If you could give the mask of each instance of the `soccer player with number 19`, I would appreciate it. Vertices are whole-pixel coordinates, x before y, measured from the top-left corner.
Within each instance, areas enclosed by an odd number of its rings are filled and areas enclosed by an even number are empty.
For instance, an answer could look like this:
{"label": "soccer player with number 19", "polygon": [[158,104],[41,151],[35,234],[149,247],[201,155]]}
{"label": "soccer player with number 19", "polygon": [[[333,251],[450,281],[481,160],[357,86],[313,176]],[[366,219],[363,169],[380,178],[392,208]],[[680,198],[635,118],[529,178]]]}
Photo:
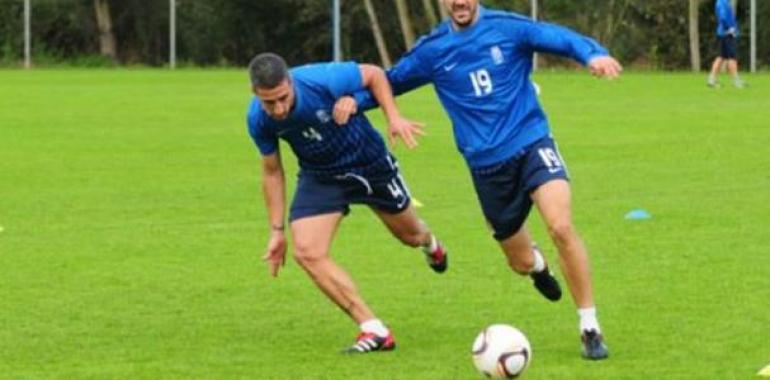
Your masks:
{"label": "soccer player with number 19", "polygon": [[[457,147],[466,159],[483,212],[512,269],[519,274],[532,276],[535,287],[548,299],[556,302],[561,296],[561,290],[524,224],[532,205],[536,205],[560,254],[561,267],[578,310],[584,358],[593,360],[604,359],[609,355],[596,316],[587,252],[571,221],[571,196],[566,167],[549,130],[547,118],[538,101],[529,77],[532,69],[533,52],[544,52],[571,58],[586,66],[595,76],[615,78],[623,69],[598,42],[561,26],[535,21],[517,14],[492,10],[479,6],[478,0],[442,0],[451,17],[418,42],[387,74],[395,93],[400,94],[431,82],[452,122]],[[354,97],[360,109],[374,107],[374,100],[368,92],[357,92]]]}

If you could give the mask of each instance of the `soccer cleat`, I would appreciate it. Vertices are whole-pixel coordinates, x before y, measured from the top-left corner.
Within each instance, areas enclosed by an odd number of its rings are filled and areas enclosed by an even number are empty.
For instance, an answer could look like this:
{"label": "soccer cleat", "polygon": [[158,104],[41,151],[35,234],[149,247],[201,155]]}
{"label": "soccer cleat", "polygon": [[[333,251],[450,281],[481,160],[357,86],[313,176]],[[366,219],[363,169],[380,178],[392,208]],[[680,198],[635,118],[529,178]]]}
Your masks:
{"label": "soccer cleat", "polygon": [[534,272],[529,275],[533,279],[533,283],[536,289],[546,298],[551,301],[557,301],[562,297],[562,292],[559,284],[557,280],[546,266],[546,268],[540,272]]}
{"label": "soccer cleat", "polygon": [[707,86],[716,89],[721,88],[721,84],[719,82],[710,80],[708,81],[707,82]]}
{"label": "soccer cleat", "polygon": [[431,269],[438,273],[442,273],[447,270],[448,262],[448,253],[440,242],[437,242],[437,248],[431,252],[425,251],[426,260]]}
{"label": "soccer cleat", "polygon": [[733,84],[736,88],[741,89],[748,87],[748,83],[740,79],[733,81]]}
{"label": "soccer cleat", "polygon": [[376,334],[368,332],[361,332],[357,337],[355,344],[343,351],[343,353],[352,354],[360,354],[378,351],[389,351],[394,350],[396,346],[394,338],[392,333],[390,333],[385,337],[377,336]]}
{"label": "soccer cleat", "polygon": [[582,346],[583,344],[582,353],[583,358],[590,360],[599,360],[607,358],[609,355],[608,349],[603,340],[602,335],[595,330],[591,329],[592,330],[584,330],[581,336]]}

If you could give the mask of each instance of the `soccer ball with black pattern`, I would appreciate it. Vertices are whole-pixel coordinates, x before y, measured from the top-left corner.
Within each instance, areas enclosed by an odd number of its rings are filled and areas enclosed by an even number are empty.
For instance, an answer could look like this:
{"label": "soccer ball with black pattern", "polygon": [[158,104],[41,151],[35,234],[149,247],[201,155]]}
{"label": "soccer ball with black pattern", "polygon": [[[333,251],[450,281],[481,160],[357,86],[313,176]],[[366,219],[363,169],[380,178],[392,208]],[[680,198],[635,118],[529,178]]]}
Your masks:
{"label": "soccer ball with black pattern", "polygon": [[487,327],[475,338],[472,348],[473,361],[476,367],[481,373],[490,378],[511,379],[516,378],[522,374],[528,366],[532,358],[532,353],[529,342],[525,335],[518,329],[509,325],[501,324],[495,324]]}

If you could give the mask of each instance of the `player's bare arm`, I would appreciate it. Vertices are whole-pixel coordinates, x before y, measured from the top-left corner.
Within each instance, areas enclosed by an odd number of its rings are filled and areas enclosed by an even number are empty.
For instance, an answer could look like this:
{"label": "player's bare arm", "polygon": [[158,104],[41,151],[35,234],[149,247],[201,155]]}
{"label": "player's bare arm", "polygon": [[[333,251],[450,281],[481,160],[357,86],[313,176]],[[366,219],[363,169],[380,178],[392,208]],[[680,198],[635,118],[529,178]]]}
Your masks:
{"label": "player's bare arm", "polygon": [[368,88],[379,104],[388,122],[388,138],[391,145],[394,145],[397,137],[401,139],[410,150],[418,145],[416,139],[415,134],[424,135],[423,129],[423,124],[417,123],[404,118],[400,114],[393,96],[390,84],[383,70],[377,66],[373,65],[364,64],[359,66],[363,81],[364,86]]}
{"label": "player's bare arm", "polygon": [[594,76],[612,79],[617,78],[623,70],[622,65],[614,58],[610,56],[601,56],[592,59],[588,64],[588,69]]}
{"label": "player's bare arm", "polygon": [[263,188],[263,192],[268,213],[270,236],[266,252],[262,258],[262,260],[267,262],[270,275],[276,277],[281,266],[285,265],[286,245],[286,239],[284,233],[285,228],[284,224],[285,196],[285,178],[279,151],[274,154],[263,156],[262,166]]}

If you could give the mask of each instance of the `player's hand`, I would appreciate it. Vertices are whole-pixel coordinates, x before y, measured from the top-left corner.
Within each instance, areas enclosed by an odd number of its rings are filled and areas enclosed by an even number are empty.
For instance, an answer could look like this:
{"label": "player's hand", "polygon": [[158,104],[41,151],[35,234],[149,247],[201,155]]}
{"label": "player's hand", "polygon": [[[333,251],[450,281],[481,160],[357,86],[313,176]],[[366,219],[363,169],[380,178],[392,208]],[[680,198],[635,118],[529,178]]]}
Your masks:
{"label": "player's hand", "polygon": [[409,149],[411,149],[417,146],[416,135],[425,135],[423,130],[424,124],[412,121],[399,116],[389,122],[388,129],[388,138],[391,146],[395,146],[398,137],[400,138]]}
{"label": "player's hand", "polygon": [[281,231],[273,231],[265,254],[262,258],[262,260],[267,262],[268,268],[271,276],[277,277],[279,268],[285,265],[286,245],[286,239],[284,233]]}
{"label": "player's hand", "polygon": [[588,64],[589,71],[595,76],[600,77],[604,77],[609,79],[613,79],[618,77],[623,70],[623,68],[619,62],[612,57],[608,56],[604,56],[600,57],[597,57],[591,60]]}
{"label": "player's hand", "polygon": [[357,104],[354,98],[350,96],[344,96],[337,100],[334,106],[333,112],[333,116],[334,120],[337,125],[345,125],[349,120],[351,116],[357,112]]}

